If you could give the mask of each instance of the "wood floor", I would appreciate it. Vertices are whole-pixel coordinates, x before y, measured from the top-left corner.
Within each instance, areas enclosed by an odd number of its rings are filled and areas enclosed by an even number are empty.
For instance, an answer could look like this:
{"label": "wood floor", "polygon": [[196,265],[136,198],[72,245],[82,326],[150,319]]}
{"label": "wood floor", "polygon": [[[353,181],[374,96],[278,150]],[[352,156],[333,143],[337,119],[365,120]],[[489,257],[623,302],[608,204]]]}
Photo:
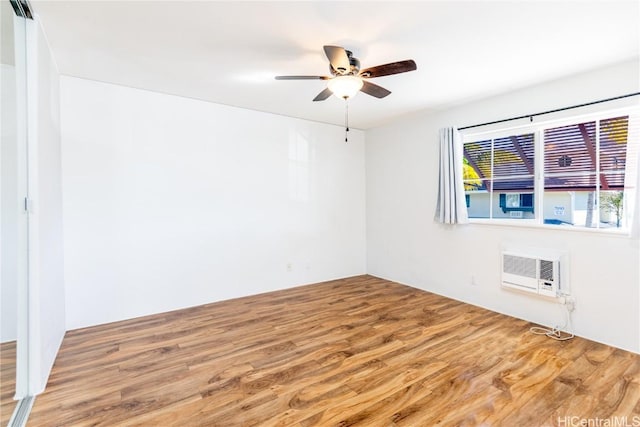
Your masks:
{"label": "wood floor", "polygon": [[4,427],[8,424],[14,409],[17,403],[13,398],[15,394],[16,374],[16,341],[10,341],[12,342],[0,343],[0,426]]}
{"label": "wood floor", "polygon": [[37,397],[28,426],[358,426],[525,426],[570,425],[570,417],[599,420],[625,416],[630,424],[640,413],[640,356],[579,338],[563,343],[529,333],[530,323],[370,276],[360,276],[68,332],[54,367],[46,391]]}

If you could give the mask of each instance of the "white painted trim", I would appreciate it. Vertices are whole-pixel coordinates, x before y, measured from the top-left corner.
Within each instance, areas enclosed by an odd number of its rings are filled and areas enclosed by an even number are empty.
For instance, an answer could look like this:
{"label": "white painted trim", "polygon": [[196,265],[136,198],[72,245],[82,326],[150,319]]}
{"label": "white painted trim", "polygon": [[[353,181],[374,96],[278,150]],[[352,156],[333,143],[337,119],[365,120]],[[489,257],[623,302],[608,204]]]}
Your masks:
{"label": "white painted trim", "polygon": [[[22,399],[28,395],[29,367],[28,357],[29,351],[28,308],[28,216],[25,211],[20,217],[18,225],[19,229],[17,253],[18,266],[17,279],[18,294],[16,354],[16,385],[14,399]],[[21,27],[20,31],[14,31],[16,49],[14,49],[16,68],[16,86],[18,90],[16,98],[18,173],[19,191],[25,198],[28,194],[28,167],[27,154],[28,146],[27,99],[26,88],[27,82],[25,65],[27,61],[26,46],[27,42],[26,29],[26,19],[14,16],[14,28]]]}
{"label": "white painted trim", "polygon": [[469,220],[469,224],[483,225],[504,226],[523,228],[545,229],[552,231],[564,231],[579,232],[601,234],[610,236],[625,237],[631,237],[630,231],[629,229],[599,228],[592,228],[572,226],[566,226],[566,227],[557,225],[541,224],[532,219],[504,219],[474,218]]}
{"label": "white painted trim", "polygon": [[32,202],[32,207],[28,214],[28,333],[28,366],[29,374],[27,394],[32,396],[42,391],[43,387],[40,383],[40,337],[38,324],[39,318],[39,300],[38,295],[39,273],[39,249],[38,208],[37,204],[38,196],[38,93],[38,24],[30,19],[26,24],[27,68],[26,74],[27,84],[27,157],[28,171],[27,175],[28,189],[28,197]]}

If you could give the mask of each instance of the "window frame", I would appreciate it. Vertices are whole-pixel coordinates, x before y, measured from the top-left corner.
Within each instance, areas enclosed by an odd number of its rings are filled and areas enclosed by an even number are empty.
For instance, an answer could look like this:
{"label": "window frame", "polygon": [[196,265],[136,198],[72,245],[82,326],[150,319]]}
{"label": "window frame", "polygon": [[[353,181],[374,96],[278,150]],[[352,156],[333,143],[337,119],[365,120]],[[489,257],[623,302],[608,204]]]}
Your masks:
{"label": "window frame", "polygon": [[[623,235],[629,235],[631,231],[631,224],[640,212],[635,212],[632,205],[640,195],[635,183],[627,183],[627,177],[635,175],[629,172],[625,166],[625,184],[623,191],[626,199],[628,192],[633,191],[633,197],[628,198],[632,200],[626,208],[632,210],[624,227],[617,228],[609,227],[560,226],[553,224],[544,224],[543,202],[545,190],[544,149],[544,130],[577,124],[595,120],[598,135],[600,130],[600,121],[623,115],[629,116],[629,135],[631,135],[631,124],[640,125],[640,105],[620,108],[579,115],[575,115],[554,119],[502,128],[494,128],[490,130],[474,132],[472,129],[460,131],[461,135],[460,142],[461,148],[467,143],[483,140],[503,138],[519,134],[534,133],[534,169],[533,210],[534,218],[469,218],[469,224],[476,224],[538,228],[594,233],[601,233]],[[599,137],[598,138],[596,175],[597,179],[601,174]],[[600,209],[600,195],[601,191],[598,178],[594,188],[598,202],[598,212]],[[640,174],[640,154],[636,154],[636,159],[633,159],[636,174]],[[491,191],[491,201],[495,197],[500,197],[500,191]],[[636,152],[640,152],[640,141],[636,141]],[[493,216],[493,203],[490,202],[490,216]],[[521,195],[529,191],[521,191]]]}

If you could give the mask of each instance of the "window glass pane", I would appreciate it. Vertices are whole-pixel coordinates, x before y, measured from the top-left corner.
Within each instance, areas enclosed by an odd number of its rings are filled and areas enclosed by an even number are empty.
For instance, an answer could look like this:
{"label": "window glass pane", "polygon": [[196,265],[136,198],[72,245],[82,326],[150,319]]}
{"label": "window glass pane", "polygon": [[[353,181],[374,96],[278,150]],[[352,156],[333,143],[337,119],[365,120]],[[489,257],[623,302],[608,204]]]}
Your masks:
{"label": "window glass pane", "polygon": [[543,220],[544,224],[563,225],[571,225],[585,227],[595,227],[597,219],[597,204],[595,199],[596,189],[596,177],[594,173],[585,175],[545,177],[544,183],[545,187],[543,198]]}
{"label": "window glass pane", "polygon": [[523,175],[534,175],[534,134],[526,134],[524,135],[517,135],[495,139],[494,142],[494,160],[493,177],[507,177]]}
{"label": "window glass pane", "polygon": [[474,179],[489,178],[492,176],[491,171],[491,140],[490,140],[467,143],[463,145],[464,156],[463,159],[463,179]]}
{"label": "window glass pane", "polygon": [[545,224],[565,225],[573,225],[579,227],[597,227],[598,215],[597,209],[598,205],[596,199],[595,176],[591,175],[591,181],[594,185],[590,188],[580,188],[569,191],[545,191],[542,202],[542,210],[543,220]]}
{"label": "window glass pane", "polygon": [[[544,224],[559,225],[574,225],[581,213],[574,212],[573,205],[574,207],[575,192],[559,191],[555,192],[545,192],[543,198],[543,220]],[[584,217],[582,214],[582,220],[584,224]]]}
{"label": "window glass pane", "polygon": [[584,189],[590,191],[595,187],[596,179],[595,174],[586,174],[584,175],[557,176],[545,177],[544,181],[545,191],[579,191]]}
{"label": "window glass pane", "polygon": [[471,192],[467,193],[468,199],[468,203],[467,210],[469,218],[490,218],[490,204],[491,194],[488,192],[482,192]]}
{"label": "window glass pane", "polygon": [[516,193],[494,193],[493,218],[500,219],[531,219],[535,218],[534,207],[532,204],[526,205],[524,204],[525,200],[522,194]]}
{"label": "window glass pane", "polygon": [[525,178],[503,179],[498,179],[494,180],[493,185],[493,190],[496,192],[512,192],[521,193],[525,192],[529,193],[533,193],[534,187],[534,177],[523,177]]}
{"label": "window glass pane", "polygon": [[495,179],[493,182],[494,199],[493,204],[493,218],[516,219],[535,219],[535,212],[533,203],[534,197],[534,177],[529,178]]}
{"label": "window glass pane", "polygon": [[628,130],[628,116],[624,116],[600,121],[600,167],[601,171],[624,171],[626,161]]}
{"label": "window glass pane", "polygon": [[[534,133],[528,133],[489,140],[477,141],[464,144],[463,177],[465,191],[468,198],[468,214],[470,218],[534,218],[533,197],[535,165],[534,164],[535,154]],[[510,206],[506,208],[505,201],[508,193]],[[528,194],[522,198],[521,193]],[[527,206],[522,205],[524,199]]]}
{"label": "window glass pane", "polygon": [[490,187],[490,180],[478,179],[473,179],[464,181],[464,186],[465,192],[478,191],[488,191]]}
{"label": "window glass pane", "polygon": [[491,180],[491,150],[492,144],[491,140],[486,140],[467,143],[463,145],[464,156],[463,161],[463,178],[464,186],[467,198],[467,210],[469,218],[490,218]]}
{"label": "window glass pane", "polygon": [[599,228],[618,228],[626,226],[624,212],[624,191],[600,191],[600,219]]}
{"label": "window glass pane", "polygon": [[595,133],[596,123],[593,122],[577,124],[549,129],[544,130],[544,162],[545,174],[585,172],[595,172],[596,168],[596,137]]}
{"label": "window glass pane", "polygon": [[621,191],[624,187],[625,179],[625,175],[624,170],[617,173],[601,173],[601,185],[604,190],[616,190],[620,189]]}
{"label": "window glass pane", "polygon": [[597,227],[596,192],[594,191],[576,191],[574,197],[574,225],[591,228]]}

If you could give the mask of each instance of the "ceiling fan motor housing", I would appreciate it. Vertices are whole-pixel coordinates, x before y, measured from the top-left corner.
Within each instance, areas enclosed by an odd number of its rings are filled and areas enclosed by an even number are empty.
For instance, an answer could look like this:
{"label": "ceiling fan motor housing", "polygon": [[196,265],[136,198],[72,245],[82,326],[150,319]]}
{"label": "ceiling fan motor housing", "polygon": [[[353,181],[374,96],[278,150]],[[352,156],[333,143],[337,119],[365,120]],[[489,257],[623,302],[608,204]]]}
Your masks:
{"label": "ceiling fan motor housing", "polygon": [[345,49],[346,54],[349,60],[350,67],[349,71],[344,68],[340,67],[336,69],[333,68],[333,65],[330,64],[330,71],[333,76],[344,75],[357,75],[360,70],[360,60],[352,56],[353,55],[351,51]]}
{"label": "ceiling fan motor housing", "polygon": [[352,75],[356,75],[359,73],[360,69],[360,61],[356,58],[349,55],[349,60],[351,68],[351,73]]}

